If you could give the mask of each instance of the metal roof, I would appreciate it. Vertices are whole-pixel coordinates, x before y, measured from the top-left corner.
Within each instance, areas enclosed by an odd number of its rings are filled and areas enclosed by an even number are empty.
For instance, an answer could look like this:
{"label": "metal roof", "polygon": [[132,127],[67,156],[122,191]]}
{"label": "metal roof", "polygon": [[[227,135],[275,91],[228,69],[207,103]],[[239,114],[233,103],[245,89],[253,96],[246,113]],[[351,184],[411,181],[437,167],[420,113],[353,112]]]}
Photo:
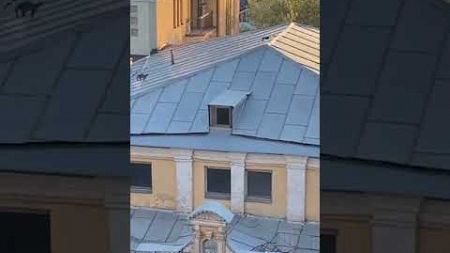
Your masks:
{"label": "metal roof", "polygon": [[[79,0],[75,1],[69,0],[52,0],[32,1],[36,3],[41,2],[44,4],[38,8],[32,19],[29,12],[26,17],[16,17],[15,9],[22,1],[6,0],[2,2],[0,20],[0,52],[5,52],[14,49],[19,48],[41,39],[76,27],[89,18],[101,16],[106,13],[122,8],[126,8],[130,5],[126,1],[118,0],[98,0],[94,1],[88,0]],[[11,5],[4,7],[10,1]]]}
{"label": "metal roof", "polygon": [[[233,111],[233,123],[231,134],[245,136],[262,139],[313,145],[319,145],[319,74],[300,63],[293,60],[273,47],[266,45],[259,46],[230,59],[205,68],[191,75],[184,76],[167,82],[163,85],[155,86],[131,100],[131,132],[133,141],[140,138],[135,136],[153,134],[183,134],[202,133],[206,134],[210,131],[209,124],[208,105],[218,101],[225,105],[233,105],[241,101],[243,105]],[[201,47],[200,42],[197,46]]]}
{"label": "metal roof", "polygon": [[187,216],[182,214],[169,211],[146,209],[135,209],[131,208],[130,225],[130,232],[131,236],[130,241],[130,247],[131,251],[144,252],[153,252],[157,251],[168,252],[179,252],[190,243],[193,238],[193,232],[189,225]]}
{"label": "metal roof", "polygon": [[[227,245],[234,253],[267,252],[314,253],[319,253],[319,224],[314,222],[298,223],[289,223],[284,220],[251,216],[243,216],[235,215],[228,227]],[[178,252],[192,244],[193,236],[193,232],[188,223],[186,215],[170,211],[154,209],[132,208],[130,220],[131,240],[131,250],[141,252],[163,251],[172,252]]]}
{"label": "metal roof", "polygon": [[[34,42],[17,50],[13,50],[0,57],[0,114],[3,118],[0,130],[0,143],[21,143],[62,141],[67,142],[115,142],[128,140],[128,100],[123,95],[128,89],[124,83],[128,78],[128,39],[121,35],[128,34],[127,19],[126,15],[105,15],[94,18],[82,20],[88,25],[82,30],[70,29]],[[104,125],[110,126],[105,130]]]}
{"label": "metal roof", "polygon": [[[326,36],[322,45],[322,89],[321,100],[326,112],[335,112],[322,118],[322,136],[329,144],[321,146],[321,153],[340,157],[392,163],[409,167],[413,166],[433,168],[450,169],[450,136],[447,131],[450,127],[449,115],[450,101],[447,96],[450,92],[450,20],[449,9],[428,0],[388,1],[381,3],[361,4],[357,1],[347,0],[338,4],[328,3],[320,15],[326,17],[322,23]],[[350,115],[344,118],[340,115]]]}
{"label": "metal roof", "polygon": [[[113,1],[55,1],[47,0],[34,18],[27,17],[15,19],[14,8],[9,7],[5,10],[1,6],[0,37],[0,50],[5,50],[0,55],[0,112],[1,120],[0,133],[1,171],[46,173],[66,175],[119,175],[123,176],[128,175],[128,159],[125,155],[128,149],[129,129],[129,99],[127,95],[129,88],[125,83],[129,80],[128,39],[122,35],[129,33],[128,3]],[[116,154],[112,159],[110,154]],[[6,48],[6,43],[11,46]]]}
{"label": "metal roof", "polygon": [[[299,61],[306,66],[318,72],[319,54],[319,32],[317,29],[292,23],[291,25],[282,25],[246,32],[236,36],[216,38],[209,41],[185,45],[170,49],[164,50],[161,52],[141,59],[133,63],[130,74],[131,86],[130,94],[133,97],[151,88],[159,85],[167,81],[193,74],[204,69],[209,66],[233,58],[262,45],[269,45],[275,48],[288,57],[292,57],[295,61]],[[148,74],[147,78],[142,81],[137,81],[136,74]],[[171,64],[171,51],[173,51],[174,59],[175,64]],[[283,34],[277,39],[273,40],[274,37],[283,32]]]}

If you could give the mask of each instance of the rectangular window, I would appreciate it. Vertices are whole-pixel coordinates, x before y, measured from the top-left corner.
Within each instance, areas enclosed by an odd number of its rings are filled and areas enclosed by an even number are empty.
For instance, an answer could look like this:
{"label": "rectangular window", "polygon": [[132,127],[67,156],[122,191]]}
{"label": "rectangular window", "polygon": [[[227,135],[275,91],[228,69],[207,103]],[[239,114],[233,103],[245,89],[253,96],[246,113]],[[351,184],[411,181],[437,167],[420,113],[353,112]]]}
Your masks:
{"label": "rectangular window", "polygon": [[137,17],[130,17],[130,25],[137,25],[138,19]]}
{"label": "rectangular window", "polygon": [[272,172],[254,171],[246,171],[247,185],[247,201],[253,201],[270,202],[272,198]]}
{"label": "rectangular window", "polygon": [[136,37],[138,37],[139,34],[138,29],[134,28],[130,29],[131,36]]}
{"label": "rectangular window", "polygon": [[132,182],[131,180],[132,191],[138,191],[151,192],[152,186],[152,168],[151,164],[132,164],[131,168],[132,170]]}
{"label": "rectangular window", "polygon": [[229,199],[231,191],[231,179],[230,170],[228,169],[210,168],[206,168],[206,197],[211,198]]}
{"label": "rectangular window", "polygon": [[130,13],[137,13],[137,6],[135,5],[131,5],[130,8]]}
{"label": "rectangular window", "polygon": [[51,253],[51,240],[50,215],[46,212],[39,213],[31,212],[27,210],[22,212],[18,211],[5,211],[0,211],[0,252],[22,252],[45,253]]}
{"label": "rectangular window", "polygon": [[320,252],[329,253],[336,253],[336,231],[321,231],[320,238]]}
{"label": "rectangular window", "polygon": [[183,10],[183,0],[180,0],[180,21],[182,26],[183,24],[183,17],[184,19]]}
{"label": "rectangular window", "polygon": [[212,106],[210,109],[210,113],[211,123],[210,121],[211,126],[225,127],[230,128],[232,123],[232,116],[231,109],[230,107]]}
{"label": "rectangular window", "polygon": [[173,0],[173,27],[174,29],[177,28],[177,23],[176,19],[178,18],[176,18],[177,12],[177,0]]}
{"label": "rectangular window", "polygon": [[180,0],[177,0],[177,16],[176,14],[177,20],[177,27],[181,26],[180,25]]}

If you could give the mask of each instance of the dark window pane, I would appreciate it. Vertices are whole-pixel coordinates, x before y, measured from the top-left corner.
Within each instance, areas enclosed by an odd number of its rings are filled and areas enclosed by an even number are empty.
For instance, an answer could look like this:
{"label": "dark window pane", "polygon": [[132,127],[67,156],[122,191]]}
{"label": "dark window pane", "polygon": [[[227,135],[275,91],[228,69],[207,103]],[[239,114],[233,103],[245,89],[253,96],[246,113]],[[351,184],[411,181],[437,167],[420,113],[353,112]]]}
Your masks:
{"label": "dark window pane", "polygon": [[320,237],[320,252],[327,253],[335,253],[336,251],[336,236],[332,234],[321,234]]}
{"label": "dark window pane", "polygon": [[271,198],[272,184],[271,176],[272,178],[272,176],[270,172],[262,172],[248,171],[247,174],[247,195],[250,197],[254,197]]}
{"label": "dark window pane", "polygon": [[230,170],[224,169],[207,169],[207,192],[210,193],[215,193],[230,194],[231,183],[230,182]]}
{"label": "dark window pane", "polygon": [[31,252],[36,253],[50,253],[50,218],[48,214],[21,213],[11,212],[0,212],[0,252],[17,253],[27,253]]}
{"label": "dark window pane", "polygon": [[142,187],[151,188],[152,186],[152,180],[151,165],[149,164],[132,164],[132,180],[131,185],[134,187]]}
{"label": "dark window pane", "polygon": [[220,125],[230,125],[230,121],[229,108],[217,108],[216,110],[217,124]]}

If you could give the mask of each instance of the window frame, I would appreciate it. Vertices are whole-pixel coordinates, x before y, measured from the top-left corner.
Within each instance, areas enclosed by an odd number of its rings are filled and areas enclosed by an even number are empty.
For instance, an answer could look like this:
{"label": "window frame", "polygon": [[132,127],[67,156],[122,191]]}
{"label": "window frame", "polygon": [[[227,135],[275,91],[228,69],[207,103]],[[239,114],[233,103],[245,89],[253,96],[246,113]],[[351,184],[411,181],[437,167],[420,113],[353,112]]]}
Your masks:
{"label": "window frame", "polygon": [[[130,25],[134,27],[133,28],[137,26],[138,26],[138,17],[134,16],[130,16]],[[132,20],[136,20],[135,21],[133,24]]]}
{"label": "window frame", "polygon": [[[204,169],[204,195],[205,199],[209,199],[226,200],[231,200],[231,168],[224,167],[210,166],[205,166]],[[230,193],[209,192],[208,191],[208,169],[217,170],[224,170],[229,172],[230,174],[230,182],[229,180],[230,186]]]}
{"label": "window frame", "polygon": [[136,5],[132,5],[134,4],[130,5],[130,13],[137,13],[138,11],[138,6]]}
{"label": "window frame", "polygon": [[[210,124],[211,127],[217,127],[222,128],[231,129],[233,124],[233,108],[229,106],[225,106],[211,105],[213,106],[209,106]],[[218,124],[217,121],[217,109],[227,109],[228,111],[229,123],[228,125],[222,124]]]}
{"label": "window frame", "polygon": [[145,193],[149,194],[153,193],[153,167],[152,163],[131,163],[135,165],[139,165],[143,166],[143,165],[147,166],[150,170],[150,187],[142,186],[134,186],[132,180],[133,180],[133,176],[132,176],[130,184],[130,192],[133,193]]}
{"label": "window frame", "polygon": [[319,238],[323,236],[321,235],[329,236],[333,236],[334,238],[334,247],[333,252],[335,253],[337,252],[338,238],[338,230],[334,229],[321,229],[320,231]]}
{"label": "window frame", "polygon": [[[273,201],[273,188],[274,190],[273,183],[273,170],[263,169],[265,170],[255,169],[246,169],[245,172],[245,201],[247,202],[264,203],[271,204]],[[253,196],[249,195],[248,188],[249,184],[248,183],[248,177],[249,172],[253,172],[266,173],[270,174],[270,183],[271,188],[270,195],[269,197],[257,196]]]}
{"label": "window frame", "polygon": [[[131,28],[130,31],[130,35],[133,37],[139,37],[139,29],[137,28]],[[134,36],[133,31],[137,32],[136,33]]]}

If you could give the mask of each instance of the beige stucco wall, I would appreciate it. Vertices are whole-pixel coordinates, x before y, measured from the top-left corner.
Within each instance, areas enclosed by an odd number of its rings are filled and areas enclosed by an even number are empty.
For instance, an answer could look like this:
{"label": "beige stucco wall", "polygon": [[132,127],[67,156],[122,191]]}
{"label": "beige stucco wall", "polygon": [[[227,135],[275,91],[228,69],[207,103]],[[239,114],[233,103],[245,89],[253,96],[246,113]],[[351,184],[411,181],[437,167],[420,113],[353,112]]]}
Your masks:
{"label": "beige stucco wall", "polygon": [[306,175],[306,208],[305,213],[306,220],[316,221],[320,221],[320,170],[318,166],[311,166],[307,168]]}
{"label": "beige stucco wall", "polygon": [[[450,205],[450,201],[423,198],[418,196],[414,196],[390,194],[381,194],[338,192],[326,192],[321,195],[322,203],[321,230],[335,231],[337,245],[337,253],[347,253],[374,252],[374,248],[381,252],[388,252],[400,239],[401,243],[400,252],[435,253],[446,252],[441,250],[450,248]],[[373,231],[381,231],[384,233],[377,233]],[[390,236],[385,235],[390,232]]]}
{"label": "beige stucco wall", "polygon": [[[113,232],[109,227],[113,227],[110,220],[109,209],[106,204],[108,195],[114,194],[112,189],[118,189],[125,196],[128,183],[125,179],[121,183],[115,180],[108,180],[93,178],[70,178],[58,176],[44,176],[16,174],[0,174],[0,209],[21,212],[42,212],[49,213],[51,225],[51,252],[56,253],[108,253],[116,242],[112,242],[110,236]],[[124,208],[128,201],[127,197],[123,202],[124,218],[129,219],[128,209]],[[128,229],[121,228],[122,233]],[[116,200],[116,205],[121,203]]]}
{"label": "beige stucco wall", "polygon": [[445,229],[446,228],[425,228],[423,227],[419,229],[419,253],[436,253],[443,252],[442,249],[450,249],[450,227]]}
{"label": "beige stucco wall", "polygon": [[[152,168],[153,186],[152,193],[131,193],[131,206],[140,206],[156,208],[172,209],[176,209],[177,188],[176,183],[176,165],[172,158],[157,158],[154,153],[151,157],[144,162],[152,164]],[[259,163],[246,163],[246,169],[255,170],[272,171],[272,203],[250,202],[246,200],[244,207],[246,213],[261,216],[279,218],[286,218],[287,192],[287,170],[286,166],[279,163],[257,162]],[[201,205],[204,201],[209,200],[205,196],[205,167],[231,168],[230,163],[225,161],[198,159],[193,159],[193,204],[195,208]],[[319,205],[319,182],[320,178],[319,165],[315,166],[309,166],[306,171],[306,204],[305,211],[306,219],[310,221],[319,221],[320,216]],[[231,209],[231,203],[229,199],[210,199],[221,202],[226,207]],[[141,161],[132,161],[133,162],[143,162]]]}
{"label": "beige stucco wall", "polygon": [[176,175],[175,162],[168,160],[163,159],[159,160],[155,159],[151,161],[152,167],[152,178],[154,179],[152,183],[152,193],[132,193],[130,196],[131,204],[134,206],[138,206],[158,208],[169,209],[176,209],[176,198],[177,194],[176,189]]}
{"label": "beige stucco wall", "polygon": [[329,230],[336,231],[336,248],[338,253],[352,253],[371,252],[371,230],[369,217],[360,216],[337,215],[339,216],[326,215],[321,218],[321,230]]}
{"label": "beige stucco wall", "polygon": [[286,168],[279,165],[274,165],[248,164],[245,169],[257,171],[272,171],[272,203],[245,202],[245,212],[251,214],[261,216],[266,216],[270,217],[283,218],[286,216],[286,212],[287,178],[287,172]]}
{"label": "beige stucco wall", "polygon": [[157,27],[157,42],[158,48],[160,48],[167,44],[180,44],[184,41],[184,37],[186,33],[186,28],[187,24],[186,20],[189,20],[189,11],[190,7],[188,1],[184,0],[182,1],[183,5],[182,9],[183,11],[183,24],[176,28],[175,29],[173,24],[174,12],[173,10],[174,6],[173,0],[164,0],[162,1],[157,1],[157,7],[156,11],[157,19],[156,17]]}

